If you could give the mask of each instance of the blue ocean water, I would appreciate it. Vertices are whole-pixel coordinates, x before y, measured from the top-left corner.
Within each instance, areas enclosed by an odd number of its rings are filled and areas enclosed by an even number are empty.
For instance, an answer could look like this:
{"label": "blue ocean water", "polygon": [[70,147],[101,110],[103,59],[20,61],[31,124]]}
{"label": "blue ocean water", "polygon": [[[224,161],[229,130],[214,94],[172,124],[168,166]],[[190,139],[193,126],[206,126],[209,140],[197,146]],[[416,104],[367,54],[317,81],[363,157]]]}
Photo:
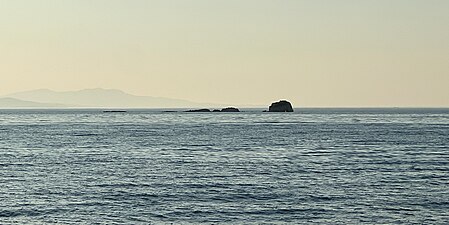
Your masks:
{"label": "blue ocean water", "polygon": [[293,113],[264,113],[254,110],[238,113],[171,113],[158,110],[131,110],[125,113],[104,113],[99,109],[83,110],[0,110],[0,224],[200,224],[400,224],[449,224],[449,109],[300,109]]}

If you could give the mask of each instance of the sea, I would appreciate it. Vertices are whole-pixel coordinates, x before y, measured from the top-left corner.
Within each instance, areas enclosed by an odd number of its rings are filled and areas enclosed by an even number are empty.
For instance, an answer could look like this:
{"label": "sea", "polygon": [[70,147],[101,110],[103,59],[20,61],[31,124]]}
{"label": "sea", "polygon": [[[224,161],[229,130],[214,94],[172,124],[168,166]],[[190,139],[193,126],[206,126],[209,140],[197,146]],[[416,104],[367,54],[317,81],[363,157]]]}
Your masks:
{"label": "sea", "polygon": [[125,112],[104,112],[100,109],[0,109],[0,224],[449,224],[449,109],[373,108],[356,109],[352,108],[296,109],[295,113],[263,113],[261,109],[244,109],[239,113],[191,113],[152,109],[129,109]]}

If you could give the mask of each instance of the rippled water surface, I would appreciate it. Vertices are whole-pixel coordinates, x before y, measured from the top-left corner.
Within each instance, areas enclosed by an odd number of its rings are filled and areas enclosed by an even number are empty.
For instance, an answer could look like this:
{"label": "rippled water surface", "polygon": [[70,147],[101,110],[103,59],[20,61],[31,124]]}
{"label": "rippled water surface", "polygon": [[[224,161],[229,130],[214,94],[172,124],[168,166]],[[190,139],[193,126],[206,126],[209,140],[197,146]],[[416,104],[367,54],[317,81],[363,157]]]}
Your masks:
{"label": "rippled water surface", "polygon": [[414,224],[449,224],[449,109],[303,109],[291,114],[263,113],[252,111],[237,113],[168,113],[155,110],[131,110],[125,113],[107,113],[93,110],[0,110],[0,224],[43,224],[50,223],[71,224],[157,224],[161,223],[188,224],[241,224],[279,223],[296,224],[389,224],[393,223]]}

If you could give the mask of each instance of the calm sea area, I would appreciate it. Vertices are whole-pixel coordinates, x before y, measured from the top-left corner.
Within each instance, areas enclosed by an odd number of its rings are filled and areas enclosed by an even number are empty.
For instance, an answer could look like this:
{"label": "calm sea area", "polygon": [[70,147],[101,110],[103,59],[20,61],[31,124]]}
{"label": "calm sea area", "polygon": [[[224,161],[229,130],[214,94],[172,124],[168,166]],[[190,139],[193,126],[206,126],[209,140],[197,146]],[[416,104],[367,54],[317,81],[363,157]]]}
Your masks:
{"label": "calm sea area", "polygon": [[0,224],[449,224],[449,109],[366,108],[362,109],[298,109],[293,113],[263,113],[258,109],[248,109],[238,113],[189,113],[158,110],[133,109],[120,113],[104,113],[102,109],[54,109],[50,110],[14,109],[0,109]]}

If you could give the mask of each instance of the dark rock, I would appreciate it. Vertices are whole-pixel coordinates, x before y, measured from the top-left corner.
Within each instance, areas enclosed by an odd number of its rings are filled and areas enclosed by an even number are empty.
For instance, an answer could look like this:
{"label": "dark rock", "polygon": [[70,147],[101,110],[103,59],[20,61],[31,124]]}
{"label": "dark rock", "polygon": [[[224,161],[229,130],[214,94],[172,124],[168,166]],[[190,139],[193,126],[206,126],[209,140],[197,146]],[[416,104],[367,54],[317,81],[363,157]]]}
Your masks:
{"label": "dark rock", "polygon": [[223,112],[240,112],[240,110],[236,108],[232,107],[226,107],[228,108],[224,108],[220,111]]}
{"label": "dark rock", "polygon": [[294,111],[292,106],[291,103],[285,100],[281,100],[281,101],[270,104],[272,105],[269,108],[269,112],[292,112]]}
{"label": "dark rock", "polygon": [[128,111],[124,110],[105,110],[102,112],[107,113],[124,113]]}
{"label": "dark rock", "polygon": [[198,109],[194,110],[188,110],[184,112],[211,112],[210,109]]}
{"label": "dark rock", "polygon": [[211,112],[222,112],[220,110],[216,109],[215,109]]}

